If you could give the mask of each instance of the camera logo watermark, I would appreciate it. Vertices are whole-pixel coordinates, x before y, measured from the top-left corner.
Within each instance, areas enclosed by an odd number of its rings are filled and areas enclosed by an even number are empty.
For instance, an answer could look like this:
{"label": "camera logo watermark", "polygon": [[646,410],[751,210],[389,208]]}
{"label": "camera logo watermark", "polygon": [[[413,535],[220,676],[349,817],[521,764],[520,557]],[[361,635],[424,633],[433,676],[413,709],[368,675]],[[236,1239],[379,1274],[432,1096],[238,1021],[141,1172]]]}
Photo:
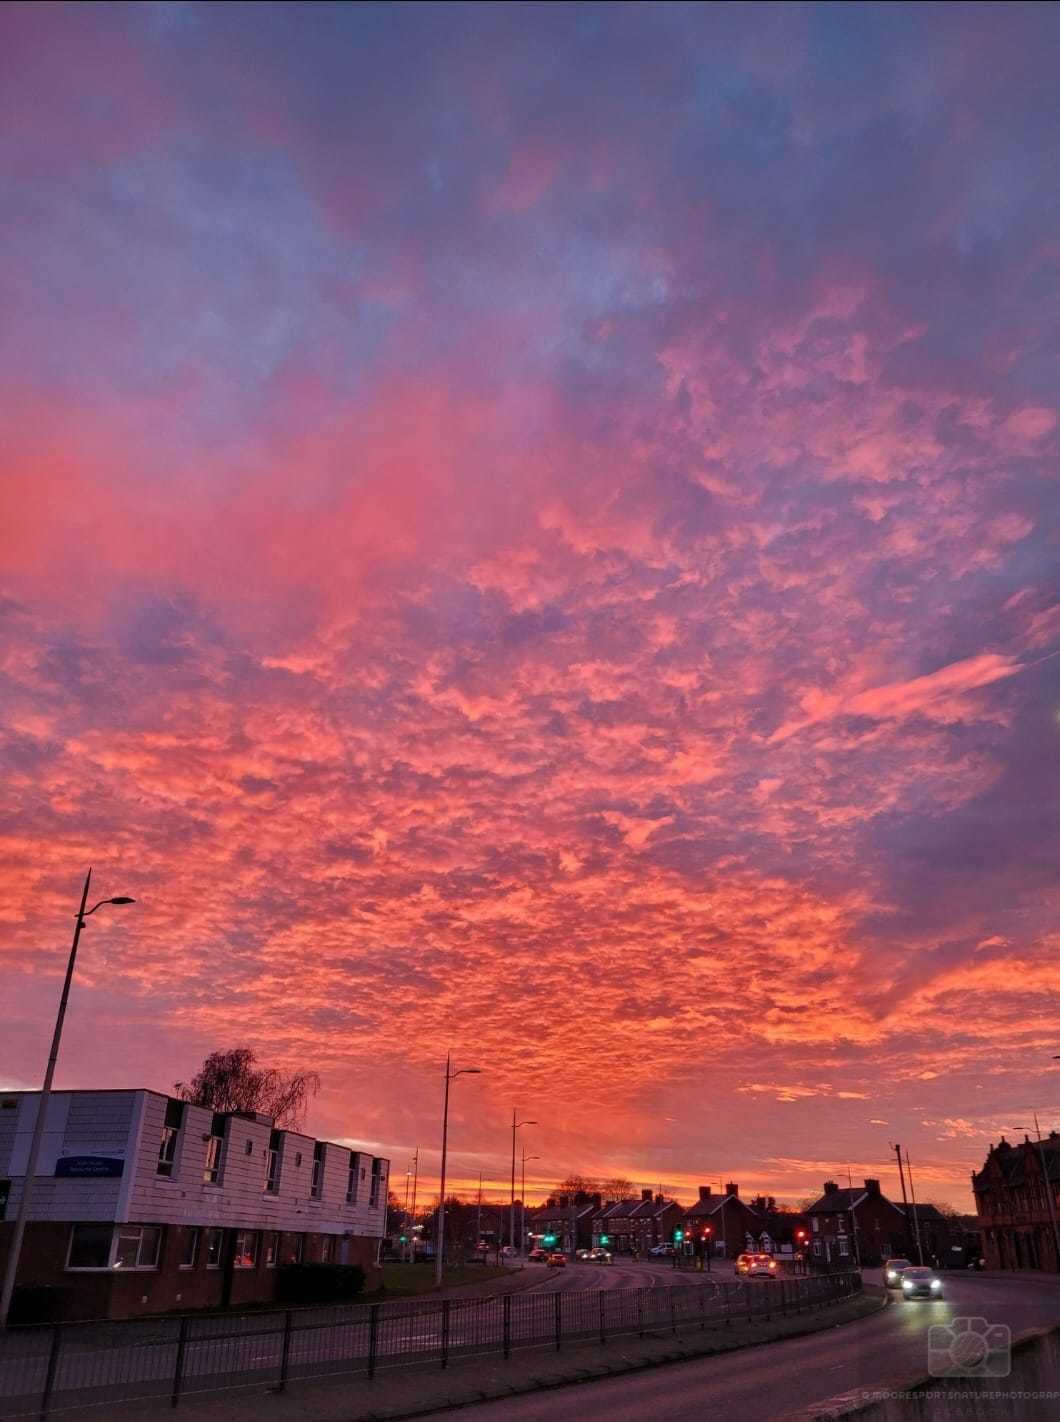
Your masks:
{"label": "camera logo watermark", "polygon": [[948,1325],[932,1325],[928,1331],[928,1370],[933,1377],[1007,1377],[1011,1371],[1011,1333],[1008,1325],[988,1323],[986,1319],[974,1317],[957,1317]]}

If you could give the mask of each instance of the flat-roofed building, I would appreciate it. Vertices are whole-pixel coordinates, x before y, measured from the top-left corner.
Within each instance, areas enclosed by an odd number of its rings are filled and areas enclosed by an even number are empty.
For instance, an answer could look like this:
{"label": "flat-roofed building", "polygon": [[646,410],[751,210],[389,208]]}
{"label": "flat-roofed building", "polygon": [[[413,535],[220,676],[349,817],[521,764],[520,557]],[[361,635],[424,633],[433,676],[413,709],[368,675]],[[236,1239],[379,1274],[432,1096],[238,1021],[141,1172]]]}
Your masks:
{"label": "flat-roofed building", "polygon": [[[43,1290],[50,1316],[62,1318],[121,1317],[142,1313],[267,1302],[276,1297],[276,1267],[285,1262],[357,1263],[369,1272],[376,1267],[385,1224],[389,1168],[387,1159],[274,1126],[270,1117],[246,1113],[217,1113],[146,1089],[61,1091],[51,1094],[16,1286]],[[0,1093],[0,1261],[6,1258],[21,1195],[39,1097],[37,1092]]]}

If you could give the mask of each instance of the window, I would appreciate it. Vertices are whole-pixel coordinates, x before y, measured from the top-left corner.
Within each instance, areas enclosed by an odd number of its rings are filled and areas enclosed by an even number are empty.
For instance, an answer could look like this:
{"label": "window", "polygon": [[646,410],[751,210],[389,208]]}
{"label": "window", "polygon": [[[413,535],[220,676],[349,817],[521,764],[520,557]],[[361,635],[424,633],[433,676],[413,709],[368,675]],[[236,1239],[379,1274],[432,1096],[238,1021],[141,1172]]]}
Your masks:
{"label": "window", "polygon": [[321,1242],[320,1258],[322,1263],[330,1263],[332,1260],[332,1246],[333,1242],[331,1236],[323,1236]]}
{"label": "window", "polygon": [[183,1120],[184,1103],[170,1098],[167,1103],[156,1168],[156,1173],[161,1176],[171,1177],[173,1173],[180,1128]]}
{"label": "window", "polygon": [[312,1198],[320,1199],[321,1195],[323,1170],[323,1142],[316,1142],[314,1146],[314,1153],[310,1194]]}
{"label": "window", "polygon": [[370,1198],[369,1203],[371,1207],[377,1207],[379,1203],[381,1178],[382,1161],[377,1158],[372,1160],[372,1172]]}
{"label": "window", "polygon": [[206,1156],[203,1177],[204,1183],[219,1184],[221,1179],[225,1126],[225,1116],[221,1113],[214,1113],[210,1136],[207,1141]]}
{"label": "window", "polygon": [[279,1246],[279,1235],[275,1232],[267,1232],[264,1237],[264,1248],[263,1252],[264,1264],[266,1268],[272,1268],[276,1266]]}
{"label": "window", "polygon": [[303,1255],[303,1246],[304,1238],[301,1234],[287,1235],[286,1255],[285,1262],[294,1264],[301,1263]]}
{"label": "window", "polygon": [[93,1224],[77,1224],[72,1227],[69,1253],[66,1268],[71,1269],[105,1269],[109,1267],[113,1229],[111,1225]]}
{"label": "window", "polygon": [[848,1257],[848,1241],[846,1237],[840,1237],[838,1241],[838,1252],[841,1257]]}
{"label": "window", "polygon": [[296,1168],[300,1168],[302,1164],[302,1152],[295,1152],[295,1164]]}
{"label": "window", "polygon": [[245,1141],[244,1153],[248,1156],[252,1155],[254,1147],[252,1138]]}
{"label": "window", "polygon": [[820,1220],[818,1216],[813,1216],[812,1221],[812,1228],[814,1233],[818,1233],[820,1229]]}
{"label": "window", "polygon": [[215,1228],[207,1230],[206,1237],[206,1244],[207,1248],[206,1263],[206,1268],[219,1268],[221,1264],[221,1258],[223,1243],[223,1230]]}
{"label": "window", "polygon": [[281,1161],[282,1132],[275,1129],[271,1131],[269,1147],[267,1155],[267,1165],[264,1186],[265,1191],[272,1193],[277,1193],[279,1189]]}
{"label": "window", "polygon": [[114,1259],[114,1267],[124,1269],[157,1269],[161,1236],[161,1228],[153,1226],[122,1226],[118,1228]]}
{"label": "window", "polygon": [[254,1231],[237,1231],[235,1238],[234,1261],[234,1267],[240,1269],[250,1269],[255,1267],[257,1262],[258,1242],[258,1233]]}
{"label": "window", "polygon": [[186,1228],[181,1231],[181,1241],[178,1267],[182,1269],[192,1269],[195,1265],[198,1247],[199,1232],[198,1228]]}
{"label": "window", "polygon": [[348,1165],[348,1174],[346,1194],[346,1202],[353,1204],[357,1203],[358,1189],[358,1154],[351,1152]]}

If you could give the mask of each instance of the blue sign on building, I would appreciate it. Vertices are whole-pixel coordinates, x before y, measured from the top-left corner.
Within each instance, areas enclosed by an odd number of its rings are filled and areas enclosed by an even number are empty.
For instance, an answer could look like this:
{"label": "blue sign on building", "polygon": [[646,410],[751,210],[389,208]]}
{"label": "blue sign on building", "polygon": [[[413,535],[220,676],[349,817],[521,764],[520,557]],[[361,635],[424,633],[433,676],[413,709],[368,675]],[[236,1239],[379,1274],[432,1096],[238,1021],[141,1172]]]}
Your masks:
{"label": "blue sign on building", "polygon": [[115,1178],[123,1176],[124,1160],[120,1158],[86,1155],[82,1156],[61,1157],[56,1162],[55,1177],[76,1178]]}

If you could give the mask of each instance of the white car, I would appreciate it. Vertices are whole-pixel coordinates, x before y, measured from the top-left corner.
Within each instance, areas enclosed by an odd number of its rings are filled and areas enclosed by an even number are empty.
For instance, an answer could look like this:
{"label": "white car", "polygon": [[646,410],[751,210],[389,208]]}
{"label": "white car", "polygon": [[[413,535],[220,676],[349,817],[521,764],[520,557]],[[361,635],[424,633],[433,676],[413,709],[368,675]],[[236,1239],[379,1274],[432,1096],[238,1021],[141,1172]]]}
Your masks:
{"label": "white car", "polygon": [[651,1256],[667,1256],[674,1254],[674,1246],[667,1243],[660,1243],[653,1247],[648,1251]]}
{"label": "white car", "polygon": [[758,1253],[751,1257],[747,1270],[747,1277],[763,1276],[768,1277],[775,1277],[777,1273],[777,1262],[769,1255]]}

